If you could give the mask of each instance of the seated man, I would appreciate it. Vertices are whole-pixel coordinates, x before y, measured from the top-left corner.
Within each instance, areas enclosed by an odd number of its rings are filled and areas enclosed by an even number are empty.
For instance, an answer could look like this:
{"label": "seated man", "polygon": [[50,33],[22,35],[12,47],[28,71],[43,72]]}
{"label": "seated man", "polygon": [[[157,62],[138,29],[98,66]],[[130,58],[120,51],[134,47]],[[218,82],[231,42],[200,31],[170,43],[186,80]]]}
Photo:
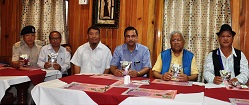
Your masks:
{"label": "seated man", "polygon": [[82,73],[87,73],[108,74],[109,72],[110,66],[110,62],[112,57],[110,49],[105,45],[101,43],[100,38],[100,29],[94,26],[93,26],[89,28],[88,28],[87,32],[88,36],[88,42],[84,44],[79,47],[78,48],[75,53],[71,60],[71,61],[74,65],[74,71],[75,74]]}
{"label": "seated man", "polygon": [[40,52],[38,60],[37,65],[41,68],[49,69],[60,70],[63,76],[67,76],[68,74],[67,70],[70,68],[70,61],[71,55],[65,48],[60,45],[62,36],[61,35],[58,31],[53,31],[49,34],[49,38],[50,44],[47,45],[42,47]]}
{"label": "seated man", "polygon": [[245,84],[248,80],[248,62],[243,52],[234,48],[233,48],[232,44],[234,39],[235,34],[236,34],[228,24],[223,24],[221,27],[220,31],[217,33],[216,33],[218,36],[218,41],[220,45],[221,46],[217,49],[210,52],[206,58],[204,66],[204,77],[207,82],[217,84],[221,84],[223,81],[220,75],[220,70],[226,70],[230,72],[231,72],[231,79],[229,80],[229,84],[231,84],[237,82],[237,81],[243,84]]}
{"label": "seated man", "polygon": [[172,67],[173,63],[175,65],[181,65],[183,70],[182,72],[175,77],[176,79],[174,80],[183,82],[186,81],[193,81],[197,80],[198,74],[197,66],[196,63],[195,58],[193,53],[183,48],[185,43],[184,37],[183,36],[181,32],[175,31],[170,34],[170,42],[171,48],[161,52],[158,57],[156,62],[152,70],[155,78],[157,78],[168,81],[171,80],[172,80],[173,72],[171,72]]}
{"label": "seated man", "polygon": [[117,47],[114,52],[113,57],[111,61],[111,67],[110,69],[112,73],[116,76],[123,76],[123,70],[122,70],[120,61],[125,61],[132,62],[131,66],[131,70],[129,70],[129,75],[132,77],[147,77],[147,75],[146,75],[151,67],[150,54],[149,50],[147,47],[137,43],[138,38],[138,34],[136,29],[133,27],[127,27],[124,32],[125,41],[126,43]]}
{"label": "seated man", "polygon": [[35,27],[33,26],[25,26],[21,31],[21,35],[23,39],[19,42],[18,42],[13,45],[12,54],[12,63],[11,63],[13,67],[19,68],[19,67],[24,65],[24,63],[25,62],[19,61],[20,56],[25,55],[27,55],[29,60],[27,65],[32,66],[37,66],[37,62],[39,53],[41,48],[43,44],[41,41],[35,41]]}

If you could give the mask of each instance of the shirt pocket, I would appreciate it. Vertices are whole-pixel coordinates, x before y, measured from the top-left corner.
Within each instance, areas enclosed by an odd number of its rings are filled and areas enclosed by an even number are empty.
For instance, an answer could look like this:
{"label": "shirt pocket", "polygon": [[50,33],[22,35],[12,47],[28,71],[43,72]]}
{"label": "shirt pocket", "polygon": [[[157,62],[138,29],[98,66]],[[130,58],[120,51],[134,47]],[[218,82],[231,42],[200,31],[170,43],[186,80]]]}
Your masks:
{"label": "shirt pocket", "polygon": [[57,61],[58,64],[64,64],[65,60],[64,58],[65,58],[62,54],[58,54]]}
{"label": "shirt pocket", "polygon": [[133,65],[135,70],[139,70],[143,67],[141,67],[142,65],[142,61],[138,60],[133,61],[135,62],[131,62],[133,63],[132,65],[132,67]]}
{"label": "shirt pocket", "polygon": [[79,57],[75,59],[77,59],[77,63],[80,63],[78,64],[82,66],[80,67],[84,67],[87,66],[88,63],[92,63],[91,60],[92,59],[90,54],[88,53],[90,52],[85,52],[84,54],[83,52],[81,56],[76,56]]}
{"label": "shirt pocket", "polygon": [[96,68],[101,68],[103,61],[103,57],[104,55],[99,52],[99,53],[93,55],[94,60],[93,58],[94,61],[93,62]]}

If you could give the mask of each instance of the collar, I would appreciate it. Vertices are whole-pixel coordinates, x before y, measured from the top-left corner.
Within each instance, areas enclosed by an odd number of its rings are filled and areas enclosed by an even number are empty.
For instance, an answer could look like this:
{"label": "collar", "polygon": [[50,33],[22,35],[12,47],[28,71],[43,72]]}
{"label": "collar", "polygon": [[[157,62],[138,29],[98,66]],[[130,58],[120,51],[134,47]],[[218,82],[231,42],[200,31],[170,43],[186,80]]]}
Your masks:
{"label": "collar", "polygon": [[[123,46],[123,50],[128,50],[128,45],[125,43]],[[138,50],[139,48],[139,44],[136,43],[135,45],[135,49],[133,50]]]}
{"label": "collar", "polygon": [[[22,38],[21,41],[20,45],[24,45],[25,47],[29,47]],[[34,40],[34,46],[32,47],[36,47],[36,44]]]}
{"label": "collar", "polygon": [[[54,50],[51,44],[49,44],[48,48],[49,50],[53,50],[54,52]],[[62,47],[61,45],[57,53],[61,51],[61,47]]]}
{"label": "collar", "polygon": [[[184,48],[180,53],[181,56],[183,53]],[[172,49],[171,48],[171,52],[174,56],[174,53]]]}
{"label": "collar", "polygon": [[[236,58],[237,56],[235,52],[233,45],[232,48],[232,53]],[[221,54],[221,56],[224,56],[223,52],[220,50],[220,46],[219,49],[219,50]],[[216,54],[219,55],[217,50]]]}
{"label": "collar", "polygon": [[[94,50],[97,49],[102,49],[103,44],[102,43],[101,41],[100,41],[97,46]],[[88,42],[87,41],[87,45],[89,48],[90,49],[92,50],[91,46],[90,48],[90,43]]]}

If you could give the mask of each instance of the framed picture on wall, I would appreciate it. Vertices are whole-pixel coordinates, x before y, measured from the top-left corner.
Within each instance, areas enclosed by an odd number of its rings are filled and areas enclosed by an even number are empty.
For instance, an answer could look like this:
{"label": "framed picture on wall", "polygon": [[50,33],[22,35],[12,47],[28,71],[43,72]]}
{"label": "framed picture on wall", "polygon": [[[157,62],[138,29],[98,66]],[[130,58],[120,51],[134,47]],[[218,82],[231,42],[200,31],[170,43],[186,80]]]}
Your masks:
{"label": "framed picture on wall", "polygon": [[96,26],[100,28],[118,28],[119,24],[119,12],[120,4],[120,0],[93,0],[93,4],[92,19],[92,25]]}

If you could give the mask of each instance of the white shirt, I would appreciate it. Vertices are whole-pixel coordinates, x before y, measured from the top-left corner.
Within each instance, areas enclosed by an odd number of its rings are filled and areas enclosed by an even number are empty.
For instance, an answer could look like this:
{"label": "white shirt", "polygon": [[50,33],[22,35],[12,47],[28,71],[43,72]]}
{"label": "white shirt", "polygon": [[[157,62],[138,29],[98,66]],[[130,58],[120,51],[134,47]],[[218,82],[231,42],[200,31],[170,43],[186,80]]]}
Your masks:
{"label": "white shirt", "polygon": [[111,52],[109,48],[100,42],[99,43],[95,49],[93,51],[92,48],[90,46],[89,42],[87,42],[79,47],[76,51],[71,60],[72,63],[77,66],[80,66],[81,70],[80,69],[80,73],[92,73],[103,74],[105,70],[110,68],[110,62],[112,58]]}
{"label": "white shirt", "polygon": [[[243,52],[241,52],[240,69],[240,74],[235,77],[234,68],[234,59],[233,55],[236,56],[237,56],[235,52],[234,48],[232,48],[232,54],[230,55],[226,58],[223,53],[220,49],[219,47],[219,49],[221,54],[222,64],[223,62],[224,70],[232,71],[231,72],[231,78],[237,78],[239,82],[245,84],[247,82],[248,78],[248,71],[249,73],[248,66],[248,61],[245,56]],[[213,83],[214,77],[215,77],[214,72],[214,68],[212,56],[212,51],[211,54],[210,52],[206,58],[204,66],[204,77],[206,81],[207,79],[207,82],[212,83]],[[217,50],[217,54],[218,56],[218,52]]]}
{"label": "white shirt", "polygon": [[[64,74],[68,74],[67,71],[70,67],[70,62],[71,54],[63,47],[61,45],[58,51],[57,62],[61,67],[61,73]],[[38,61],[37,63],[38,67],[43,68],[44,68],[45,61],[46,62],[48,62],[48,55],[52,53],[56,53],[52,47],[51,44],[49,44],[47,45],[42,47],[39,55]]]}

